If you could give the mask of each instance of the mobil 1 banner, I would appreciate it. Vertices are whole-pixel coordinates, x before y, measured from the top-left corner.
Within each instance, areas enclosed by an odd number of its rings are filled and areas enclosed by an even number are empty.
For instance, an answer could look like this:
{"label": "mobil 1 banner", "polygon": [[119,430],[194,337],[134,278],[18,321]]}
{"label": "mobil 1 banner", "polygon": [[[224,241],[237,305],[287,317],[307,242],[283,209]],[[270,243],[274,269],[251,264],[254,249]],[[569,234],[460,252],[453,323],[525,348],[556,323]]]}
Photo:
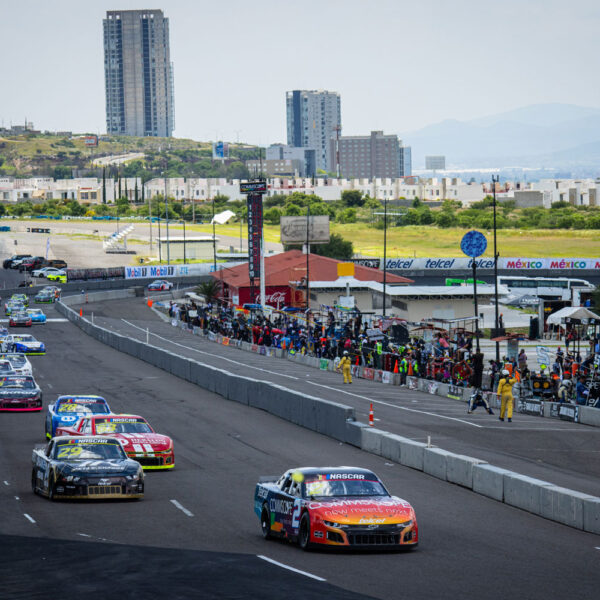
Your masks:
{"label": "mobil 1 banner", "polygon": [[247,215],[248,225],[248,238],[249,276],[251,279],[260,277],[260,262],[261,242],[263,222],[262,199],[262,194],[258,193],[250,193],[247,198],[248,216]]}

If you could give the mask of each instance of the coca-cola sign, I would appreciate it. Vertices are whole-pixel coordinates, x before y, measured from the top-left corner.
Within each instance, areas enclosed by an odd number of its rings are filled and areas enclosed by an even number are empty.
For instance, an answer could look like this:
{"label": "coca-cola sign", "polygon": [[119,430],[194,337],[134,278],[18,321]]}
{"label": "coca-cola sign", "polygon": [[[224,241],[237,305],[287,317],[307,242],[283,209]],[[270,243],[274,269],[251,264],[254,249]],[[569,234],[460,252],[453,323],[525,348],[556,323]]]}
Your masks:
{"label": "coca-cola sign", "polygon": [[[274,306],[284,305],[286,297],[286,293],[282,291],[278,291],[270,294],[265,294],[265,304],[276,305]],[[260,293],[258,293],[255,298],[255,303],[260,303]]]}

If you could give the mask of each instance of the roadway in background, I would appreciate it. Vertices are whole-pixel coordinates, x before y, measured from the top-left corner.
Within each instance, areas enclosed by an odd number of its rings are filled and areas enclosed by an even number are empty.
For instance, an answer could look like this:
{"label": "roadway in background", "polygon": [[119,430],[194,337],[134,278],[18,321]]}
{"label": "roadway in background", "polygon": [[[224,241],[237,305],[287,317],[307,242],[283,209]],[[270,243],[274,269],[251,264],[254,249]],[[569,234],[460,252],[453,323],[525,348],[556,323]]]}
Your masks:
{"label": "roadway in background", "polygon": [[[93,340],[71,323],[54,323],[33,327],[33,333],[48,345],[47,356],[31,357],[35,375],[44,392],[44,407],[62,393],[96,393],[106,397],[114,411],[144,415],[157,430],[174,438],[177,465],[173,471],[147,473],[145,498],[141,501],[105,502],[51,502],[31,493],[31,448],[44,441],[44,413],[0,414],[0,576],[3,598],[61,597],[186,598],[360,598],[350,592],[383,599],[406,597],[417,599],[473,597],[504,600],[508,593],[533,600],[553,598],[588,599],[597,594],[600,537],[557,524],[367,453],[252,408],[229,401]],[[291,466],[348,464],[375,470],[393,493],[413,503],[419,518],[421,546],[409,553],[328,552],[320,551],[305,553],[289,543],[263,541],[253,506],[253,491],[259,475],[279,474]],[[260,560],[258,554],[328,581],[319,581]]]}

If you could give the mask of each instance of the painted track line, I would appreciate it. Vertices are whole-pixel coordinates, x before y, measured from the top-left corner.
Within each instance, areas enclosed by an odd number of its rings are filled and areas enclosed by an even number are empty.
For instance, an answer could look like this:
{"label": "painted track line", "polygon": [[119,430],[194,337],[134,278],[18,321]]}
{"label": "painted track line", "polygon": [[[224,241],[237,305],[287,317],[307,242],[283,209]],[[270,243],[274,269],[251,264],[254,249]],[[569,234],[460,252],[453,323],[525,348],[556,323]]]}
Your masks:
{"label": "painted track line", "polygon": [[31,523],[36,524],[36,522],[29,514],[25,513],[24,514],[25,518],[27,518]]}
{"label": "painted track line", "polygon": [[[215,354],[197,349],[165,338],[153,332],[149,332],[149,334],[161,340],[179,347],[212,357],[221,360],[232,363],[238,367],[243,366],[253,370],[256,370],[291,379],[298,380],[299,378],[297,377],[281,373],[250,365]],[[120,319],[126,324],[145,333],[146,333],[146,330],[124,319]]]}
{"label": "painted track line", "polygon": [[367,401],[397,409],[415,413],[423,414],[443,419],[455,421],[478,428],[484,428],[484,426],[473,423],[459,418],[451,417],[430,412],[400,406],[379,400],[374,399],[364,396],[322,384],[310,381],[307,381],[307,383],[358,398],[363,399]]}
{"label": "painted track line", "polygon": [[173,499],[169,500],[174,506],[180,510],[189,517],[194,517],[193,513],[181,505],[177,500]]}
{"label": "painted track line", "polygon": [[298,569],[272,559],[263,555],[257,555],[258,558],[265,561],[288,570],[319,581],[326,581],[326,579]]}

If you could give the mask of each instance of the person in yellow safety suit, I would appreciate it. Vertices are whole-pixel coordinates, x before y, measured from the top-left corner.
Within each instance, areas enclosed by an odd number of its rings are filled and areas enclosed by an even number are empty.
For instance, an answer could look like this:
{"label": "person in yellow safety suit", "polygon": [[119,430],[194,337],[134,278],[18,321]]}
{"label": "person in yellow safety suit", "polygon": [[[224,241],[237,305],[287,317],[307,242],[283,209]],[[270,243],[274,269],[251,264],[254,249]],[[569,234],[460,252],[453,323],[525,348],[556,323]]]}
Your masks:
{"label": "person in yellow safety suit", "polygon": [[352,385],[351,364],[351,360],[348,351],[344,351],[343,356],[338,365],[336,369],[338,371],[342,369],[344,384],[348,383]]}
{"label": "person in yellow safety suit", "polygon": [[501,407],[499,419],[500,421],[504,421],[505,413],[507,416],[508,422],[512,422],[513,406],[514,401],[512,392],[513,386],[516,382],[516,378],[511,377],[508,370],[504,369],[502,372],[502,376],[498,384],[497,393],[501,399]]}

